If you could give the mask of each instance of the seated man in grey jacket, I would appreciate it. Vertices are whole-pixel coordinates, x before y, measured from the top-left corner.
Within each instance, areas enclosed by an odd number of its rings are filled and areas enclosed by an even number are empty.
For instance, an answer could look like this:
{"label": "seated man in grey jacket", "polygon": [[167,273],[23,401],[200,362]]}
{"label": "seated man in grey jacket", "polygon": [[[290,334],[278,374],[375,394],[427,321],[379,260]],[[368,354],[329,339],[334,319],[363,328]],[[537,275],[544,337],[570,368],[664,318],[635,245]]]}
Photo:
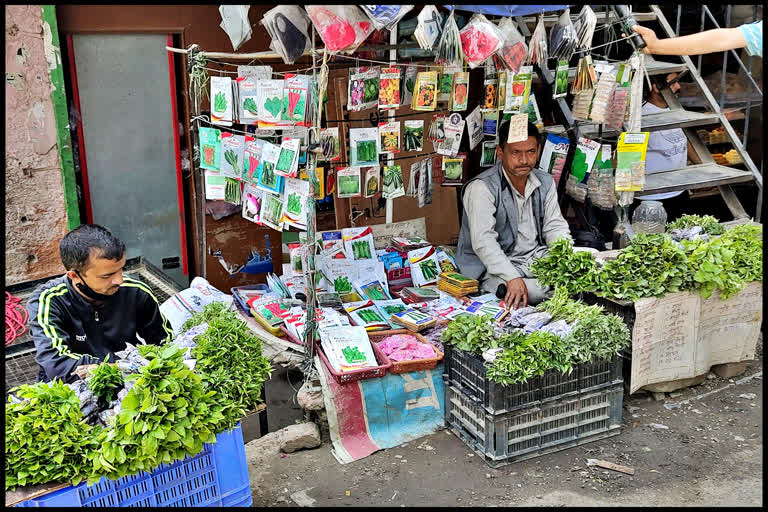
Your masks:
{"label": "seated man in grey jacket", "polygon": [[506,285],[505,304],[515,309],[540,302],[550,293],[549,288],[541,286],[532,275],[530,266],[534,260],[547,255],[551,244],[561,237],[571,238],[569,228],[559,208],[555,183],[552,175],[535,168],[542,146],[538,129],[532,124],[528,123],[528,138],[522,142],[506,143],[510,124],[506,122],[499,127],[499,145],[497,149],[497,164],[471,180],[464,186],[463,195],[464,211],[456,255],[456,262],[462,274],[481,281],[481,289],[494,294],[501,283]]}

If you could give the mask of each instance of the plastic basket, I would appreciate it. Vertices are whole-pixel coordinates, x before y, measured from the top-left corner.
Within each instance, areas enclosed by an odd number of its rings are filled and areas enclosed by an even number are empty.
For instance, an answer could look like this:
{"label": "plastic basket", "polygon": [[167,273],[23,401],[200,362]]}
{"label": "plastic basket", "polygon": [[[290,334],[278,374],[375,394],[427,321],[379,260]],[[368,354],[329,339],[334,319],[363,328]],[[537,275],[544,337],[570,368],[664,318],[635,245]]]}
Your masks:
{"label": "plastic basket", "polygon": [[623,385],[616,385],[599,391],[579,394],[524,408],[514,412],[494,415],[488,413],[453,386],[446,384],[445,391],[446,422],[453,432],[492,467],[498,467],[502,465],[573,447],[620,433],[623,395]]}
{"label": "plastic basket", "polygon": [[382,331],[368,334],[373,346],[388,336],[403,334],[414,336],[420,342],[432,346],[436,353],[436,357],[425,359],[420,359],[409,361],[403,361],[399,362],[391,360],[391,365],[389,372],[395,374],[417,371],[429,370],[434,369],[444,356],[442,352],[432,345],[421,335],[405,329]]}
{"label": "plastic basket", "polygon": [[339,373],[332,367],[323,351],[321,342],[316,344],[318,354],[328,370],[339,384],[344,384],[361,380],[383,377],[392,365],[391,361],[381,351],[376,344],[371,344],[374,353],[379,366],[346,372]]}
{"label": "plastic basket", "polygon": [[251,285],[235,287],[231,288],[231,292],[235,300],[239,303],[241,307],[249,316],[253,316],[247,303],[250,297],[245,296],[241,296],[241,292],[254,291],[261,291],[265,293],[269,291],[269,287],[264,284],[257,284],[255,285]]}
{"label": "plastic basket", "polygon": [[150,473],[145,472],[112,480],[105,477],[89,488],[84,482],[76,486],[71,486],[28,500],[17,505],[23,507],[101,507],[156,506],[191,507],[212,506],[248,506],[252,503],[250,483],[241,428],[239,424],[231,431],[220,433],[215,444],[205,444],[202,452],[168,465],[162,465]]}

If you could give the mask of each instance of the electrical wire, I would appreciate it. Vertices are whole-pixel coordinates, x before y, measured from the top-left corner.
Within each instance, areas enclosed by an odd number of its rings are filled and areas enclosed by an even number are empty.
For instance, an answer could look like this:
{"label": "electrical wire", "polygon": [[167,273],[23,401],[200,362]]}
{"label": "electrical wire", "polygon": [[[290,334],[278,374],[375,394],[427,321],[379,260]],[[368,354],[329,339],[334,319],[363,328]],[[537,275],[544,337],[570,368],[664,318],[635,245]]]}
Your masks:
{"label": "electrical wire", "polygon": [[5,335],[6,333],[5,345],[9,346],[27,330],[26,324],[28,319],[28,314],[25,308],[21,305],[22,299],[15,297],[6,291],[6,318]]}

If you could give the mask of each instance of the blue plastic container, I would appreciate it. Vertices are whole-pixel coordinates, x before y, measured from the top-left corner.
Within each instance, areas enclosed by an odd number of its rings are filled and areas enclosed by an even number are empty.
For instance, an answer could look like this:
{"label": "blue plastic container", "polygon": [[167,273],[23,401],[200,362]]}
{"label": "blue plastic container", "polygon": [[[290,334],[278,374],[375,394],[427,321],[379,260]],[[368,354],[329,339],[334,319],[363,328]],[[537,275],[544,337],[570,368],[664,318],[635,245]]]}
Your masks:
{"label": "blue plastic container", "polygon": [[205,444],[203,451],[194,456],[166,465],[162,465],[150,473],[143,472],[115,480],[104,478],[89,488],[85,483],[68,487],[28,500],[17,505],[23,507],[95,507],[158,506],[193,507],[220,506],[251,506],[252,500],[241,427],[239,423],[232,431],[219,434],[215,445]]}

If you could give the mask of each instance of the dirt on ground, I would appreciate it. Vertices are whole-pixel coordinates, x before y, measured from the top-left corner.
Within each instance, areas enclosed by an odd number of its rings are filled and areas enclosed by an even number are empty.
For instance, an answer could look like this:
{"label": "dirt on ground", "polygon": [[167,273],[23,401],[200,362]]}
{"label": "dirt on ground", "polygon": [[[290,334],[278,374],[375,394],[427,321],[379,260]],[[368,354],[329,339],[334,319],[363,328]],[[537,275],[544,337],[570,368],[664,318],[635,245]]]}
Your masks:
{"label": "dirt on ground", "polygon": [[[710,374],[705,383],[667,395],[665,401],[657,401],[649,392],[625,393],[621,435],[493,469],[446,428],[392,449],[382,450],[354,463],[342,465],[332,455],[330,441],[318,448],[285,455],[257,448],[256,441],[246,445],[254,506],[618,506],[763,506],[762,355],[750,364],[744,374],[727,380]],[[634,476],[585,464],[587,459],[599,459],[634,468]]]}

